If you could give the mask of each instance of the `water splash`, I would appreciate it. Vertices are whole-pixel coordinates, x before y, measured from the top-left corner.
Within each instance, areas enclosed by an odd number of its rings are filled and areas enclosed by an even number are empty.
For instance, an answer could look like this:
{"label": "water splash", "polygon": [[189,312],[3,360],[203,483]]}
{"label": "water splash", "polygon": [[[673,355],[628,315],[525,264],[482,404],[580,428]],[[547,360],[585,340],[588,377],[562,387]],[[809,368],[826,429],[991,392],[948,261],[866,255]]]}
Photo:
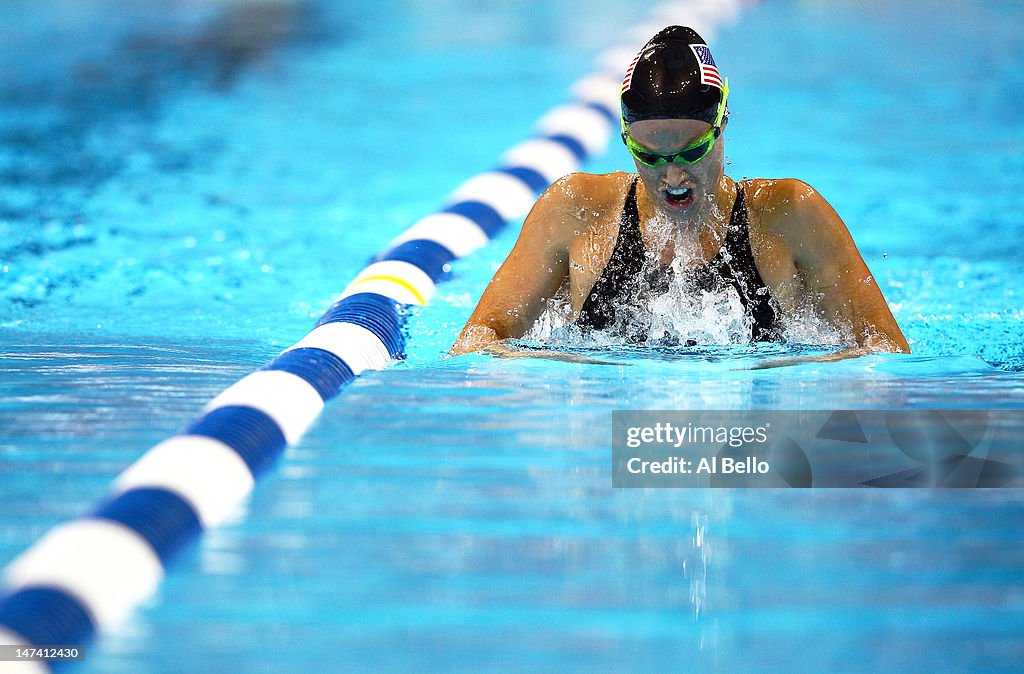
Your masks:
{"label": "water splash", "polygon": [[[601,348],[629,345],[668,346],[714,346],[748,344],[752,330],[752,317],[746,313],[738,292],[712,264],[700,263],[724,237],[723,233],[711,233],[710,246],[692,231],[671,227],[655,218],[647,232],[653,249],[669,251],[664,256],[647,254],[640,274],[631,279],[616,307],[614,322],[603,329],[583,331],[575,325],[569,283],[564,283],[522,339],[558,348],[584,347]],[[787,343],[831,347],[853,346],[855,342],[852,335],[822,318],[808,297],[803,305],[780,313],[781,340]],[[722,255],[728,263],[728,253],[723,251]]]}
{"label": "water splash", "polygon": [[701,617],[707,606],[707,581],[708,563],[711,553],[707,538],[707,531],[708,515],[695,510],[691,517],[691,525],[692,529],[690,554],[682,563],[684,577],[688,580],[690,588],[689,597],[695,621],[700,621]]}

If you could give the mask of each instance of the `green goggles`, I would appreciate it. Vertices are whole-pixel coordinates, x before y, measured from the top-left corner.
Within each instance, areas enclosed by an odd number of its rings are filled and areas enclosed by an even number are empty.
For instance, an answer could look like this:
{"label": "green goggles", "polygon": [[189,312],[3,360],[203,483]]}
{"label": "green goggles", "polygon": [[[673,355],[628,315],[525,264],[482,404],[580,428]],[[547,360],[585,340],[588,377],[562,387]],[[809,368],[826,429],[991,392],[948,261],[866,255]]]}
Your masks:
{"label": "green goggles", "polygon": [[722,89],[722,96],[716,118],[711,128],[687,147],[678,152],[666,155],[652,152],[636,143],[629,135],[624,120],[623,122],[622,139],[632,156],[638,161],[645,165],[652,167],[658,167],[670,162],[680,164],[692,164],[698,162],[708,155],[713,147],[716,140],[721,135],[723,122],[726,118],[727,100],[729,91],[728,86],[728,79],[726,79]]}

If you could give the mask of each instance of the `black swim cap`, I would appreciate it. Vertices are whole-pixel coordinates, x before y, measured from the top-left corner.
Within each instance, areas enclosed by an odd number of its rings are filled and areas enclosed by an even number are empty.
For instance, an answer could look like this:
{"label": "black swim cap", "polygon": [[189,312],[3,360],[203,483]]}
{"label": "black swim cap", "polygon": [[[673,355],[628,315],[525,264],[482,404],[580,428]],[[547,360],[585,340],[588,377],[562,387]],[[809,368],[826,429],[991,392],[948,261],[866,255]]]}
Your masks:
{"label": "black swim cap", "polygon": [[652,119],[693,119],[715,124],[722,98],[723,79],[718,71],[710,50],[705,41],[691,27],[671,26],[660,31],[644,46],[626,73],[621,92],[621,112],[625,124]]}

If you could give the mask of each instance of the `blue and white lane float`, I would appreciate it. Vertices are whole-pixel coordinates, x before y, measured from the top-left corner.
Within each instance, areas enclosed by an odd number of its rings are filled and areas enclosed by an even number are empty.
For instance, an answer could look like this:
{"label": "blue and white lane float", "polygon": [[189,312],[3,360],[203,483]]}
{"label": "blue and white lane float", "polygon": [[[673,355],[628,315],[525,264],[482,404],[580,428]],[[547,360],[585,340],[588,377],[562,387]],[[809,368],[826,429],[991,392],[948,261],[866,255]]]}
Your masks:
{"label": "blue and white lane float", "polygon": [[[252,490],[256,480],[273,465],[288,445],[295,444],[331,398],[363,371],[383,368],[404,356],[403,305],[427,305],[450,262],[484,246],[511,221],[524,217],[539,193],[587,159],[604,151],[619,125],[619,89],[621,74],[643,43],[660,28],[672,23],[687,23],[709,38],[721,24],[735,18],[743,0],[693,0],[663,4],[654,10],[652,22],[627,31],[629,42],[599,55],[599,70],[573,85],[574,101],[547,112],[536,124],[537,136],[508,149],[495,169],[473,177],[453,191],[443,209],[416,222],[356,277],[306,336],[262,368],[246,376],[209,402],[199,417],[181,433],[151,448],[115,480],[110,495],[85,516],[55,527],[5,568],[0,606],[0,645],[81,645],[96,634],[117,629],[138,606],[154,595],[169,560],[203,531],[224,523]],[[34,662],[0,662],[0,671],[45,672],[46,665]]]}

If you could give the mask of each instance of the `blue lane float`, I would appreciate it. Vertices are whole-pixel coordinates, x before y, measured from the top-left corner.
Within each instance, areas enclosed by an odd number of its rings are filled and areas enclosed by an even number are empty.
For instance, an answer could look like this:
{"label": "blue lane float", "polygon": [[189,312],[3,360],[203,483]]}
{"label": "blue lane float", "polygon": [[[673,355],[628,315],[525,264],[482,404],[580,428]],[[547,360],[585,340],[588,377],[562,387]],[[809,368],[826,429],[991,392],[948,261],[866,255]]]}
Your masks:
{"label": "blue lane float", "polygon": [[[706,36],[735,16],[743,0],[692,0],[657,6],[652,22],[627,32],[631,42],[606,51],[597,59],[603,68],[573,85],[574,102],[552,109],[537,122],[537,136],[508,149],[495,169],[473,177],[454,190],[442,208],[412,225],[362,270],[303,339],[217,396],[183,432],[151,448],[115,480],[111,493],[87,516],[59,525],[6,567],[0,599],[0,643],[16,645],[77,645],[99,632],[116,629],[134,609],[154,595],[169,560],[203,531],[226,521],[251,491],[257,478],[273,466],[287,446],[297,442],[327,402],[364,370],[381,369],[404,356],[404,305],[427,305],[451,262],[484,246],[511,222],[524,217],[541,191],[589,158],[604,151],[619,122],[618,94],[621,74],[646,39],[666,24],[686,22]],[[18,671],[47,671],[44,664],[25,662]]]}

